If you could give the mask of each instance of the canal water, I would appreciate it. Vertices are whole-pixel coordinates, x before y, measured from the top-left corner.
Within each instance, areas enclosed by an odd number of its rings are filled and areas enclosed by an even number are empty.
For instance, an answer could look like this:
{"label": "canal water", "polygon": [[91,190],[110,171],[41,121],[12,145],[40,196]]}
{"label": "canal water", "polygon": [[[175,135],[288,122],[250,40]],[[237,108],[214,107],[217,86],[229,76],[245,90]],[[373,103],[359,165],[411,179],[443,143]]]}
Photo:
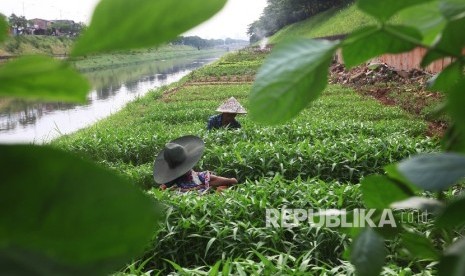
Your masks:
{"label": "canal water", "polygon": [[145,95],[149,90],[178,81],[184,76],[196,69],[217,59],[219,55],[199,58],[187,58],[148,62],[133,65],[83,73],[90,81],[94,88],[88,95],[86,104],[81,105],[58,103],[35,103],[16,100],[0,99],[0,143],[6,144],[21,143],[28,143],[41,144],[46,143],[64,134],[68,134],[95,123],[99,120],[117,112],[129,102]]}

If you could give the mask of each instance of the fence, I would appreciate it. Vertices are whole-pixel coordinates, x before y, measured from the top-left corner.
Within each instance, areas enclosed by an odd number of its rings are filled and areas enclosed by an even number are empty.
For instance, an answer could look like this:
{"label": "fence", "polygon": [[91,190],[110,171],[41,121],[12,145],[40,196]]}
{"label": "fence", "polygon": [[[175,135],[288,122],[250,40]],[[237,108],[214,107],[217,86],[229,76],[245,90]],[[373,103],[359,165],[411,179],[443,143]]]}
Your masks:
{"label": "fence", "polygon": [[427,51],[428,50],[424,48],[418,47],[411,51],[399,54],[386,54],[379,57],[374,60],[384,63],[397,69],[398,70],[403,70],[407,71],[413,69],[421,69],[434,74],[440,72],[452,62],[452,58],[447,57],[435,61],[425,68],[420,68],[420,63]]}
{"label": "fence", "polygon": [[[428,49],[420,47],[413,49],[412,51],[398,54],[385,54],[379,57],[372,59],[371,62],[376,62],[385,63],[390,66],[398,70],[403,70],[408,71],[412,69],[418,69],[426,71],[434,74],[440,72],[452,62],[452,58],[443,58],[436,61],[432,63],[424,69],[420,65],[421,61],[426,53]],[[332,36],[322,37],[316,39],[339,40],[345,38],[346,34]],[[336,54],[337,61],[340,63],[343,63],[342,53],[339,50]]]}

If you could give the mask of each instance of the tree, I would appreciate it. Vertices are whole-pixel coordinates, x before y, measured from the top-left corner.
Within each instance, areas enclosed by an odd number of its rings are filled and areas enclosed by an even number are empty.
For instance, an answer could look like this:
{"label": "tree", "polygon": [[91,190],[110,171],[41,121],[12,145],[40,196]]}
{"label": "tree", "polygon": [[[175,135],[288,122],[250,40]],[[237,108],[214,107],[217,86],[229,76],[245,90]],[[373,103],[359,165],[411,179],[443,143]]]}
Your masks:
{"label": "tree", "polygon": [[285,26],[308,18],[318,13],[334,7],[339,7],[345,4],[354,1],[352,0],[276,0],[267,0],[268,4],[265,8],[261,17],[249,25],[248,34],[252,43],[264,37],[272,35]]}
{"label": "tree", "polygon": [[23,29],[27,28],[27,21],[25,17],[23,16],[16,16],[13,12],[8,19],[9,24],[11,28]]}

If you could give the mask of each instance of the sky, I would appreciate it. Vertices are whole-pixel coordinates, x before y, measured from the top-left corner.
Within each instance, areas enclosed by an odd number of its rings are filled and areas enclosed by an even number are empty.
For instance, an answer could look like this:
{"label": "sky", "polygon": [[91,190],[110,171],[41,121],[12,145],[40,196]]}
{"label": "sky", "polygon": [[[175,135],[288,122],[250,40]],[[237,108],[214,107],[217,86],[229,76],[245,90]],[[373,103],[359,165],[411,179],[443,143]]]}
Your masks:
{"label": "sky", "polygon": [[[248,25],[260,17],[266,4],[266,0],[229,0],[224,8],[212,18],[182,35],[196,35],[206,39],[218,38],[249,39],[246,33]],[[89,24],[94,7],[98,4],[98,0],[0,0],[0,12],[8,16],[14,13],[19,16],[23,15],[28,19],[40,18],[48,20],[61,19],[68,19]]]}

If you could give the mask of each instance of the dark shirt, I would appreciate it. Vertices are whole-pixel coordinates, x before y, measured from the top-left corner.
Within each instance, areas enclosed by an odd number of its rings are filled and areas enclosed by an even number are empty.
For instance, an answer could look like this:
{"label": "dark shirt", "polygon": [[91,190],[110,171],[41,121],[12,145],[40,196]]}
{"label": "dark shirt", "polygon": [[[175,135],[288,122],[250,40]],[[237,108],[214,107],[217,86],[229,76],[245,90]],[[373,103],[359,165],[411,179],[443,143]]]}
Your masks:
{"label": "dark shirt", "polygon": [[[211,116],[208,120],[207,129],[209,130],[213,129],[217,129],[223,127],[222,124],[222,114],[218,114],[218,115]],[[241,127],[240,123],[236,120],[234,119],[231,123],[224,127],[228,128],[235,129],[241,128]]]}

